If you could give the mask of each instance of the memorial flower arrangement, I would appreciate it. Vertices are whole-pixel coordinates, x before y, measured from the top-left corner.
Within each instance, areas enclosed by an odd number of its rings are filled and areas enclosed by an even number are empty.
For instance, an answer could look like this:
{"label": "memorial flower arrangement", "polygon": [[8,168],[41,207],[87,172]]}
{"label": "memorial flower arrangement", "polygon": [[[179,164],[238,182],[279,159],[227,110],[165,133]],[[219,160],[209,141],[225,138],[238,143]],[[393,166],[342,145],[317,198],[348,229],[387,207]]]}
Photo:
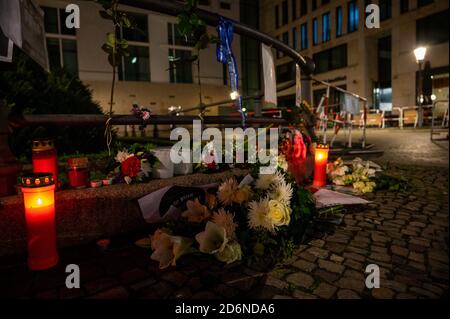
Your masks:
{"label": "memorial flower arrangement", "polygon": [[123,149],[118,151],[114,159],[115,161],[115,167],[113,171],[115,182],[120,183],[124,182],[128,184],[139,182],[143,182],[149,180],[151,176],[152,167],[157,161],[155,156],[150,152],[149,147],[135,145],[128,149]]}
{"label": "memorial flower arrangement", "polygon": [[175,266],[178,258],[185,254],[207,254],[226,264],[230,264],[241,260],[252,266],[263,268],[273,265],[284,258],[291,256],[296,245],[300,243],[315,215],[315,205],[310,192],[296,184],[289,173],[283,169],[284,165],[281,158],[281,165],[274,174],[259,174],[259,168],[255,168],[255,172],[248,175],[243,178],[233,177],[224,181],[212,191],[207,192],[205,198],[197,198],[187,201],[186,208],[179,219],[170,221],[164,224],[149,237],[136,242],[137,246],[147,247],[152,249],[151,259],[158,262],[161,269],[171,266]]}
{"label": "memorial flower arrangement", "polygon": [[335,185],[342,186],[347,186],[351,185],[353,188],[362,193],[370,193],[374,191],[377,186],[375,180],[376,172],[381,170],[380,166],[370,161],[364,161],[360,158],[356,158],[347,165],[346,166],[342,158],[338,158],[334,163],[329,163],[327,167],[327,172],[330,179]]}

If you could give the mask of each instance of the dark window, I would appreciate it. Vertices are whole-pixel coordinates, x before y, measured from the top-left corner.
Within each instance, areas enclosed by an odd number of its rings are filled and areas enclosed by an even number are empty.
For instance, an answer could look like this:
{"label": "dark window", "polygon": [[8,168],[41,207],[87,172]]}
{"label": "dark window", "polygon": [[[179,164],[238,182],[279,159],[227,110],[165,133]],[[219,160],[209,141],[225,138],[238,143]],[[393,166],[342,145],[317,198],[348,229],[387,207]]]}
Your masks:
{"label": "dark window", "polygon": [[188,46],[194,46],[195,42],[193,38],[191,37],[186,38],[185,36],[182,36],[180,32],[177,24],[168,23],[168,41],[169,45]]}
{"label": "dark window", "polygon": [[307,14],[308,10],[308,1],[310,0],[300,0],[300,16],[303,16]]}
{"label": "dark window", "polygon": [[291,1],[292,9],[292,19],[293,21],[297,19],[298,15],[297,14],[297,0],[291,0],[292,2]]}
{"label": "dark window", "polygon": [[308,47],[308,32],[307,23],[303,23],[300,28],[301,32],[301,50],[307,49]]}
{"label": "dark window", "polygon": [[[276,51],[276,55],[277,59],[278,59],[282,57],[283,57],[283,53],[281,51],[277,50]],[[277,36],[277,38],[276,36],[277,40],[281,41],[281,36]]]}
{"label": "dark window", "polygon": [[405,13],[409,11],[409,0],[401,0],[400,3],[400,12],[401,14]]}
{"label": "dark window", "polygon": [[231,3],[227,2],[220,2],[220,8],[226,10],[231,10]]}
{"label": "dark window", "polygon": [[289,45],[289,34],[288,32],[284,32],[282,35],[282,42],[287,45]]}
{"label": "dark window", "polygon": [[330,14],[329,12],[322,15],[322,42],[326,42],[330,41]]}
{"label": "dark window", "polygon": [[318,22],[317,18],[314,18],[313,21],[313,45],[317,45],[318,43]]}
{"label": "dark window", "polygon": [[130,45],[128,48],[130,55],[127,57],[123,58],[123,62],[119,68],[119,80],[124,81],[150,81],[149,50],[147,46],[134,46]]}
{"label": "dark window", "polygon": [[359,16],[357,1],[353,0],[348,3],[348,33],[350,33],[354,32],[358,30]]}
{"label": "dark window", "polygon": [[288,22],[288,3],[287,1],[283,1],[282,6],[282,25],[286,25]]}
{"label": "dark window", "polygon": [[342,68],[347,66],[347,45],[346,44],[336,47],[317,53],[313,55],[313,59],[316,65],[315,73],[321,73],[337,69]]}
{"label": "dark window", "polygon": [[418,0],[418,6],[419,8],[433,3],[435,1],[431,0]]}
{"label": "dark window", "polygon": [[169,49],[170,78],[170,83],[193,83],[192,68],[192,64],[189,60],[191,57],[191,52],[187,50],[181,50]]}
{"label": "dark window", "polygon": [[449,35],[448,24],[449,18],[448,9],[439,13],[434,14],[419,20],[418,19],[416,23],[417,37],[417,43],[420,45],[430,45],[442,43],[449,41]]}
{"label": "dark window", "polygon": [[59,11],[55,8],[46,7],[42,7],[42,8],[44,12],[44,22],[45,32],[48,33],[59,34],[58,12]]}
{"label": "dark window", "polygon": [[295,78],[295,65],[293,61],[280,65],[276,67],[276,78],[278,83],[282,83],[294,80]]}
{"label": "dark window", "polygon": [[326,4],[330,3],[330,0],[322,0],[321,3],[322,1],[322,5],[326,5]]}
{"label": "dark window", "polygon": [[379,0],[380,14],[380,20],[383,21],[391,18],[392,16],[392,0]]}
{"label": "dark window", "polygon": [[44,14],[44,24],[45,32],[49,34],[47,37],[46,41],[49,63],[51,69],[65,68],[69,72],[74,75],[78,75],[78,67],[77,50],[76,33],[75,28],[71,29],[66,28],[65,20],[68,14],[65,11],[65,9],[61,9],[46,7],[42,7]]}
{"label": "dark window", "polygon": [[336,37],[339,37],[343,35],[343,27],[342,29],[343,23],[343,13],[341,5],[336,8]]}
{"label": "dark window", "polygon": [[277,4],[275,7],[275,28],[279,28],[280,27],[279,14],[279,7]]}
{"label": "dark window", "polygon": [[201,5],[207,6],[210,5],[210,0],[199,0],[198,4]]}
{"label": "dark window", "polygon": [[312,0],[312,9],[313,11],[317,9],[317,0]]}
{"label": "dark window", "polygon": [[123,38],[129,41],[142,42],[148,42],[149,39],[148,34],[148,19],[147,15],[135,14],[127,13],[127,15],[130,19],[135,25],[135,28],[131,29],[127,28],[122,28],[122,34]]}
{"label": "dark window", "polygon": [[292,46],[296,51],[298,48],[298,35],[297,28],[293,28],[292,31]]}

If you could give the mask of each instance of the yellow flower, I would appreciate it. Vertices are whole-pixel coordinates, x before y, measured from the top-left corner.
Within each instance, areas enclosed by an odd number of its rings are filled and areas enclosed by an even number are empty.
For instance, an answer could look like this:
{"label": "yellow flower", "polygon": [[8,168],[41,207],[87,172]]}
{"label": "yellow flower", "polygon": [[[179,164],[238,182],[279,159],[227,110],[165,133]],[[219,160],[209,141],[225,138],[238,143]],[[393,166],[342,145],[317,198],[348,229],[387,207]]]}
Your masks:
{"label": "yellow flower", "polygon": [[182,216],[187,218],[189,222],[198,223],[200,223],[209,218],[211,215],[207,207],[201,204],[198,199],[195,199],[195,201],[190,200],[186,202],[187,210],[182,213]]}
{"label": "yellow flower", "polygon": [[291,210],[288,206],[283,203],[276,200],[270,200],[269,203],[269,212],[268,217],[270,221],[270,223],[275,227],[273,228],[280,226],[289,225],[290,221]]}
{"label": "yellow flower", "polygon": [[219,186],[217,195],[220,202],[225,205],[230,205],[234,202],[235,195],[238,190],[238,185],[237,181],[233,178],[230,178]]}

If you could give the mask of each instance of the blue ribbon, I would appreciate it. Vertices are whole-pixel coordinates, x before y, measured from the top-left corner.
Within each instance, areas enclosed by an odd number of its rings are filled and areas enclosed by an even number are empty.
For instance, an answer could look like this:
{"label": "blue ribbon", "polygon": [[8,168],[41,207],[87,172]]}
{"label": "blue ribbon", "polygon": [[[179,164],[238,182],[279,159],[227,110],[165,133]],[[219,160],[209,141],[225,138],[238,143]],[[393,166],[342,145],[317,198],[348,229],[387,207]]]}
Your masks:
{"label": "blue ribbon", "polygon": [[[232,45],[234,31],[234,27],[232,22],[222,17],[220,17],[218,26],[217,27],[218,36],[220,41],[217,45],[217,59],[220,63],[228,65],[228,70],[230,78],[230,85],[233,92],[239,92],[238,88],[239,80],[239,76],[234,55],[232,51]],[[237,110],[241,116],[242,127],[245,128],[245,124],[246,116],[242,109],[242,98],[239,94],[237,101]]]}

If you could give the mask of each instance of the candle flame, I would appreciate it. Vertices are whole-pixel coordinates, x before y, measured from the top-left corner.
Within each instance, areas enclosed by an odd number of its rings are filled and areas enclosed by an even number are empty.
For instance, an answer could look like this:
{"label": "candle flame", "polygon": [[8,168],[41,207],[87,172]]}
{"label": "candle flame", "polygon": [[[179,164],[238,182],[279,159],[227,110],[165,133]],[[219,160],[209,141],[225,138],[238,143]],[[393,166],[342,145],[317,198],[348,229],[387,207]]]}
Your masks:
{"label": "candle flame", "polygon": [[317,155],[317,159],[320,160],[322,160],[324,157],[322,153],[318,153]]}
{"label": "candle flame", "polygon": [[37,198],[36,202],[38,206],[41,206],[43,204],[43,200],[41,198]]}

